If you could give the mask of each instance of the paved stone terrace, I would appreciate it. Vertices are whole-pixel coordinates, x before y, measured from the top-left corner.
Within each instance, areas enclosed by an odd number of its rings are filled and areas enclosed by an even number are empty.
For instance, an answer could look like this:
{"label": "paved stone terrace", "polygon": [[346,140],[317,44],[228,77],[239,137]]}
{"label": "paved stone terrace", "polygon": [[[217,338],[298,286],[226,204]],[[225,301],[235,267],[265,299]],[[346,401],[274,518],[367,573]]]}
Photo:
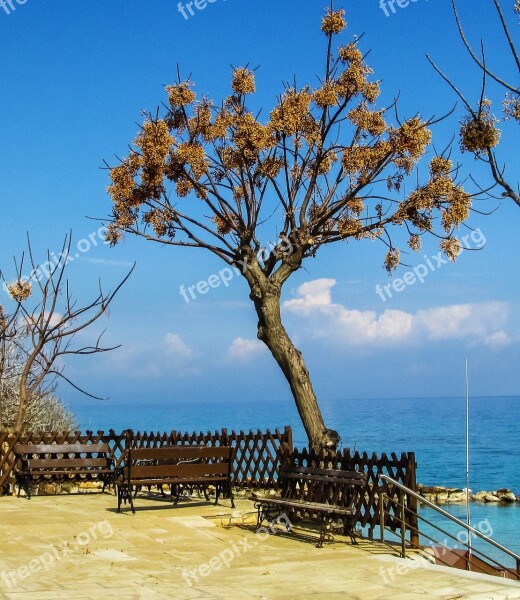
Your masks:
{"label": "paved stone terrace", "polygon": [[438,567],[408,568],[409,563],[390,555],[380,546],[363,540],[356,548],[343,538],[318,550],[312,542],[282,533],[256,535],[251,525],[254,508],[251,502],[241,498],[233,512],[225,498],[218,507],[195,497],[176,506],[158,497],[139,495],[136,500],[136,515],[128,511],[117,515],[115,497],[109,493],[84,494],[34,497],[30,499],[0,496],[0,598],[16,600],[102,599],[106,598],[141,599],[312,599],[339,598],[373,600],[404,600],[433,598],[456,599],[520,599],[520,583]]}

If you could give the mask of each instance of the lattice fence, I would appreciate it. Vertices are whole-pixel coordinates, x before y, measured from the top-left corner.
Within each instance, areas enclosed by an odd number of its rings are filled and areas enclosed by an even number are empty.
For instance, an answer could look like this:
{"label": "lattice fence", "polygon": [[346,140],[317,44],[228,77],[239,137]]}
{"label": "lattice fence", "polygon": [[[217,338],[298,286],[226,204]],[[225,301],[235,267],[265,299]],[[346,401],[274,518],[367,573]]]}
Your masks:
{"label": "lattice fence", "polygon": [[[379,502],[380,489],[389,497],[385,502],[385,525],[394,531],[400,528],[400,518],[398,508],[398,490],[388,483],[384,483],[379,479],[379,475],[384,474],[417,492],[416,483],[416,465],[414,453],[403,453],[399,456],[394,453],[381,455],[356,452],[352,454],[348,448],[340,452],[326,452],[319,454],[313,451],[286,448],[286,459],[291,465],[364,471],[367,475],[368,487],[359,509],[358,522],[361,526],[368,526],[370,538],[380,523]],[[410,530],[417,526],[416,518],[417,510],[417,505],[414,497],[408,496],[407,501],[409,512],[408,517]]]}
{"label": "lattice fence", "polygon": [[236,446],[233,483],[238,486],[251,487],[275,487],[280,463],[280,449],[283,443],[292,448],[292,432],[290,426],[282,430],[269,431],[229,432],[225,429],[213,432],[185,433],[175,431],[163,433],[124,431],[118,434],[111,430],[106,434],[102,431],[81,433],[53,432],[35,432],[23,434],[18,437],[6,432],[0,432],[0,489],[10,481],[15,459],[13,449],[16,443],[28,444],[105,443],[109,445],[111,456],[119,466],[125,446],[129,444],[135,447],[160,447],[166,445],[179,445],[200,444],[217,446],[222,445]]}

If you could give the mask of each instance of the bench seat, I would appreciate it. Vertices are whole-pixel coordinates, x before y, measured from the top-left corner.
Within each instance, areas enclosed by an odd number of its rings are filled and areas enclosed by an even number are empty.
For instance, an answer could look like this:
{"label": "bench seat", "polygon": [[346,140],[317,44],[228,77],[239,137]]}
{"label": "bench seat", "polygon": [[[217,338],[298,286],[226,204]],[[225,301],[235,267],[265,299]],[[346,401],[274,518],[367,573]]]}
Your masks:
{"label": "bench seat", "polygon": [[333,514],[344,515],[351,515],[354,513],[354,509],[345,507],[341,507],[302,500],[286,500],[274,497],[264,500],[266,501],[255,498],[256,502],[304,510],[308,512]]}

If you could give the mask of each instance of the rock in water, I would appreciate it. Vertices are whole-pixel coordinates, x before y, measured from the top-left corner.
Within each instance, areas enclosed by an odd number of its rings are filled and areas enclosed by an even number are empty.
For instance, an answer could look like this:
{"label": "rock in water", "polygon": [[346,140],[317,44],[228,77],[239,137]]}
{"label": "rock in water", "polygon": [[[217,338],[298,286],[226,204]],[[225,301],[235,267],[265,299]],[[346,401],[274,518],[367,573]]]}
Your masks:
{"label": "rock in water", "polygon": [[497,493],[500,500],[500,501],[508,503],[514,503],[516,500],[516,496],[513,492],[509,491],[502,492],[499,489]]}

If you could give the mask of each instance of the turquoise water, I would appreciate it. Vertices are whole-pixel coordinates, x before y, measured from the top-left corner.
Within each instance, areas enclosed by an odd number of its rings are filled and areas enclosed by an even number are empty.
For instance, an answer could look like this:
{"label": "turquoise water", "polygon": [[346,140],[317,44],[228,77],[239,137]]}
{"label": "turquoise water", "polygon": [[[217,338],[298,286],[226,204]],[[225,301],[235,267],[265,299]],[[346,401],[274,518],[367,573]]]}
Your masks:
{"label": "turquoise water", "polygon": [[[340,400],[321,403],[326,425],[341,433],[341,447],[370,452],[415,452],[418,465],[417,478],[419,483],[465,488],[465,398],[456,398]],[[261,404],[237,400],[227,402],[145,403],[137,405],[90,401],[72,406],[82,429],[119,431],[126,428],[143,431],[212,431],[223,428],[241,430],[292,427],[295,447],[306,446],[306,438],[295,408],[290,401],[281,402],[267,401]],[[475,491],[509,488],[520,495],[520,397],[480,397],[470,399],[470,488]],[[495,539],[520,554],[520,505],[506,506],[479,505],[472,503],[472,524],[488,519]],[[447,509],[465,521],[465,507],[454,506]]]}

